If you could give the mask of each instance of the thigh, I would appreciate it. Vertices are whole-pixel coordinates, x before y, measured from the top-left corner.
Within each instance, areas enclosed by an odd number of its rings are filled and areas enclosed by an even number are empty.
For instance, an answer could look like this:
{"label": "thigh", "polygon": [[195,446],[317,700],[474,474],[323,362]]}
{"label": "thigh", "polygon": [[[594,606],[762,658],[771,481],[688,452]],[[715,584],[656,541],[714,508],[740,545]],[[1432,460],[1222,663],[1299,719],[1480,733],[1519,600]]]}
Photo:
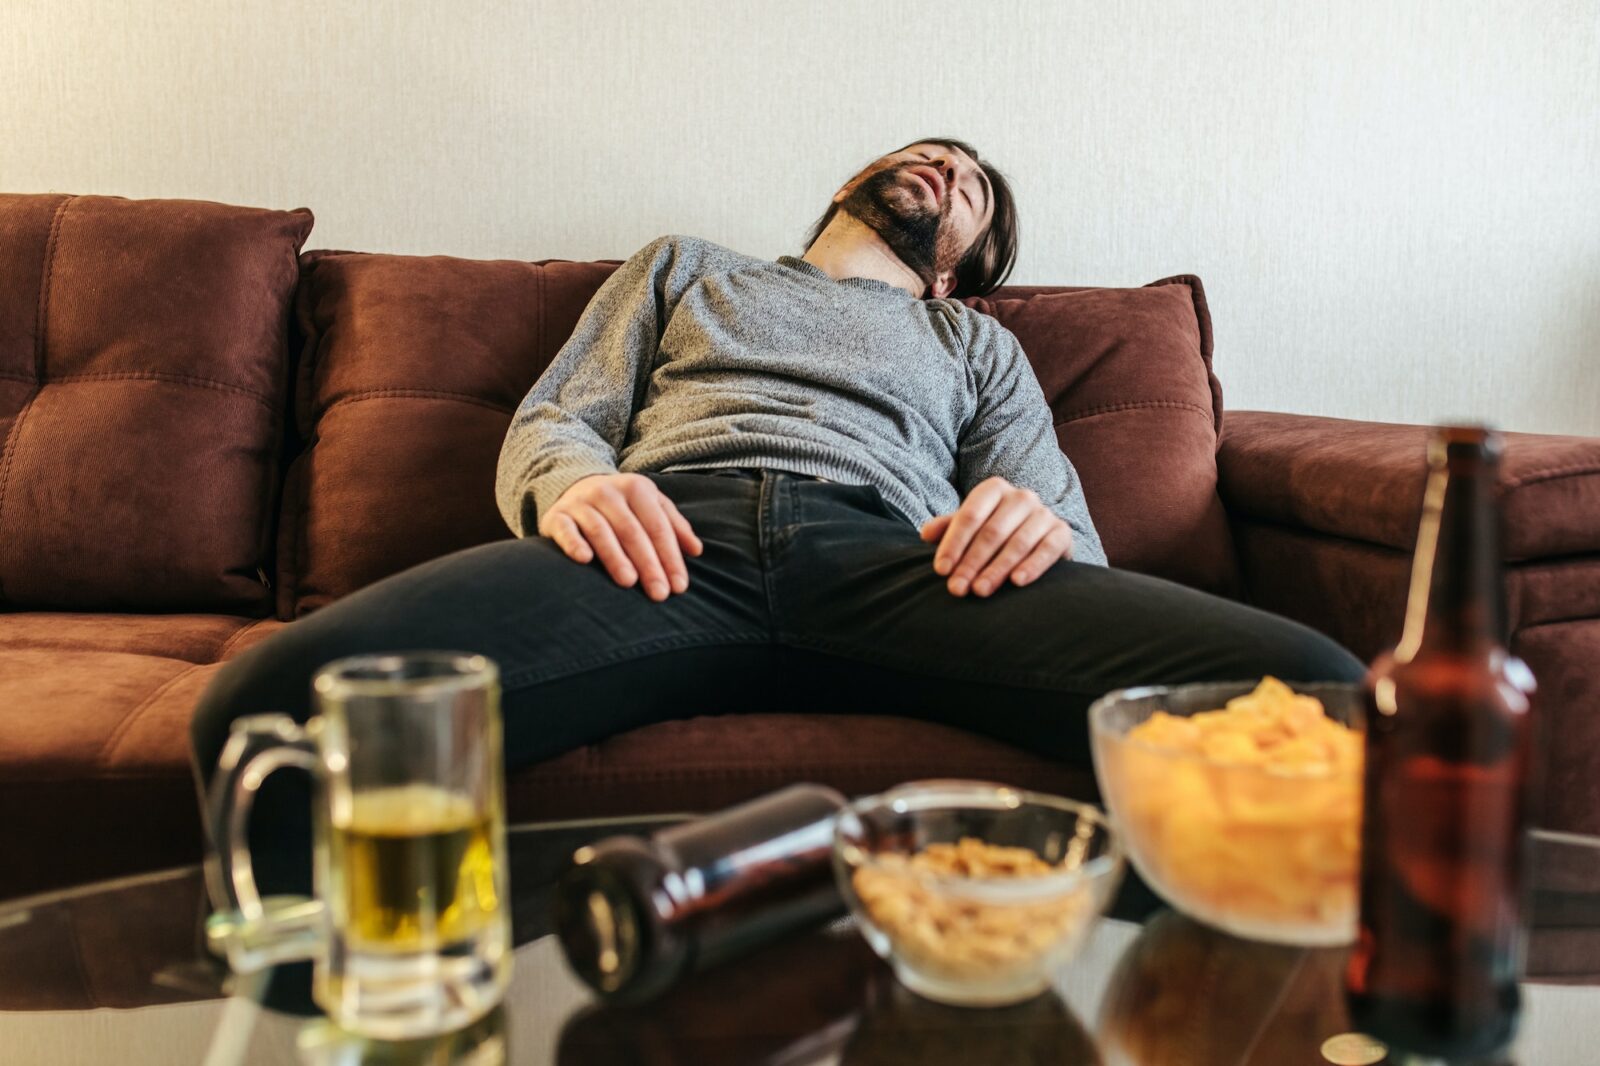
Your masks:
{"label": "thigh", "polygon": [[770,641],[760,573],[753,558],[753,536],[743,536],[729,496],[752,491],[725,478],[677,492],[669,475],[663,485],[697,525],[706,548],[701,557],[688,559],[690,587],[658,604],[637,588],[619,588],[598,563],[576,564],[548,539],[538,536],[481,545],[444,556],[383,579],[301,619],[225,665],[204,692],[193,719],[192,736],[198,764],[208,777],[233,720],[245,714],[280,711],[303,721],[312,713],[310,679],[321,666],[344,655],[439,648],[485,654],[500,667],[508,754],[513,762],[542,757],[624,728],[661,704],[648,677],[671,672],[663,653],[699,648],[736,648]]}
{"label": "thigh", "polygon": [[1087,761],[1087,704],[1110,690],[1137,685],[1277,676],[1289,681],[1358,680],[1364,666],[1335,642],[1299,623],[1161,579],[1120,570],[1062,561],[1027,587],[1004,586],[989,598],[952,596],[932,567],[934,545],[923,543],[910,525],[859,510],[857,515],[797,526],[783,561],[776,597],[780,640],[801,654],[832,660],[835,669],[813,667],[803,675],[815,682],[810,701],[866,703],[878,712],[929,718],[991,734],[1040,752],[1078,761]]}

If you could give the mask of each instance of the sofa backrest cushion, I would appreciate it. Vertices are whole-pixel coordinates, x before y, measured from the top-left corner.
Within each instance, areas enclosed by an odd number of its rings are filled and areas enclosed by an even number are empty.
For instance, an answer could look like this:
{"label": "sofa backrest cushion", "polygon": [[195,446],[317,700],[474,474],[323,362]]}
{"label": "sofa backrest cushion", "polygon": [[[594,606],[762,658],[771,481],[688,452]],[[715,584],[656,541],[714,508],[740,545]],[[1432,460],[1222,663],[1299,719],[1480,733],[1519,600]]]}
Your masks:
{"label": "sofa backrest cushion", "polygon": [[287,331],[299,250],[314,223],[309,210],[277,211],[193,201],[57,195],[0,195],[0,608],[210,610],[265,615],[273,605],[266,583],[279,475],[277,461],[288,391]]}
{"label": "sofa backrest cushion", "polygon": [[574,328],[585,305],[618,263],[528,262],[311,251],[304,256],[295,318],[303,340],[295,387],[296,429],[306,444],[289,468],[279,537],[279,618],[293,619],[383,577],[452,551],[512,536],[494,502],[494,472],[511,415]]}
{"label": "sofa backrest cushion", "polygon": [[[304,254],[295,318],[304,339],[296,380],[296,423],[305,448],[290,466],[279,536],[279,616],[293,619],[390,574],[444,554],[511,535],[494,503],[494,471],[511,415],[565,341],[592,294],[617,266],[616,262],[523,262],[318,251]],[[1013,288],[975,303],[1017,332],[1055,410],[1060,438],[1083,477],[1089,504],[1114,562],[1211,588],[1230,588],[1234,565],[1216,493],[1216,415],[1220,410],[1209,368],[1210,332],[1199,281],[1186,277],[1138,289]]]}
{"label": "sofa backrest cushion", "polygon": [[1200,278],[1182,274],[1135,288],[1014,288],[965,302],[991,314],[1016,335],[1032,363],[1053,413],[1058,440],[1083,480],[1086,499],[1112,565],[1164,577],[1210,591],[1229,593],[1237,588],[1236,556],[1219,494],[1216,458],[1222,413],[1221,388],[1213,372],[1211,322]]}

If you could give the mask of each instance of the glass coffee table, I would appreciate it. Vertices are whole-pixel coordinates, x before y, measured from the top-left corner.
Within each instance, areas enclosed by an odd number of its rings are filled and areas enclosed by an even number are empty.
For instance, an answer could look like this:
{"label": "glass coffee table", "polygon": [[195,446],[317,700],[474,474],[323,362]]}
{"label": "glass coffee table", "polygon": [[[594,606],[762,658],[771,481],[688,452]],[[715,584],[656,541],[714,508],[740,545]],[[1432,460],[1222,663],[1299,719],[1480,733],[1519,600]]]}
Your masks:
{"label": "glass coffee table", "polygon": [[[1403,1062],[1349,1031],[1341,994],[1343,949],[1304,950],[1239,941],[1163,909],[1134,878],[1079,955],[1059,976],[1054,991],[1016,1007],[982,1010],[939,1006],[905,991],[845,920],[697,976],[650,1005],[628,1008],[601,1006],[567,969],[547,923],[550,884],[575,847],[618,832],[649,832],[673,817],[522,825],[510,830],[516,952],[514,981],[503,1005],[476,1026],[436,1041],[394,1045],[360,1040],[330,1028],[310,1003],[308,965],[237,979],[203,949],[204,888],[198,867],[160,872],[0,905],[0,1061],[8,1066],[335,1063],[496,1063],[625,1066],[632,1063],[772,1066],[892,1064],[990,1066],[1037,1063],[1160,1066],[1284,1066]],[[1600,839],[1536,833],[1528,971],[1519,1044],[1503,1062],[1531,1066],[1578,1066],[1600,1062]]]}

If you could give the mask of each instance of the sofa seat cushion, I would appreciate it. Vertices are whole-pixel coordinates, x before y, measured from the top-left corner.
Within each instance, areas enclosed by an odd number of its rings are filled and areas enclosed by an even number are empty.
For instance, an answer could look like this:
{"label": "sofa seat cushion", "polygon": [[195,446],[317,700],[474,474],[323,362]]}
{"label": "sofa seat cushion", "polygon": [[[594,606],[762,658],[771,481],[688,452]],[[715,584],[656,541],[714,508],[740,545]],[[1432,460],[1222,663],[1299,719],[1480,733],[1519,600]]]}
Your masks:
{"label": "sofa seat cushion", "polygon": [[[0,900],[83,881],[191,863],[201,857],[201,826],[189,759],[188,724],[201,693],[226,661],[288,623],[208,615],[148,616],[0,614],[0,851]],[[852,794],[924,777],[974,777],[1092,798],[1092,776],[954,729],[900,718],[840,715],[792,716],[754,714],[667,722],[626,733],[514,774],[508,778],[508,816],[514,823],[549,819],[716,809],[801,779],[822,782]]]}
{"label": "sofa seat cushion", "polygon": [[212,663],[232,658],[284,626],[276,619],[245,619],[232,615],[201,614],[147,615],[76,612],[0,612],[0,650],[44,650],[116,652],[181,660],[193,663]]}
{"label": "sofa seat cushion", "polygon": [[743,714],[674,720],[639,728],[526,769],[507,779],[508,811],[513,820],[622,815],[646,811],[710,811],[800,780],[826,783],[852,796],[872,792],[912,779],[961,778],[989,780],[1091,800],[1098,796],[1092,773],[1039,757],[1011,746],[950,727],[892,716],[840,714],[826,715]]}
{"label": "sofa seat cushion", "polygon": [[190,863],[200,854],[200,824],[188,753],[188,722],[200,694],[223,663],[286,624],[272,620],[219,615],[157,615],[0,612],[0,889],[0,899],[93,879]]}

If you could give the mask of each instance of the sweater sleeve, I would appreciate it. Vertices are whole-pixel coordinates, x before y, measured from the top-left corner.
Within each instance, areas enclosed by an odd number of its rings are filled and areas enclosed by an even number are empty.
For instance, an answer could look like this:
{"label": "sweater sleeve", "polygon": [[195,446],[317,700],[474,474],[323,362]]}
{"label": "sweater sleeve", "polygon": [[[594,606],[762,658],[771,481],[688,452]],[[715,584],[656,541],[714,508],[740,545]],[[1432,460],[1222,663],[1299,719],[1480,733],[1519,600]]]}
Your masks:
{"label": "sweater sleeve", "polygon": [[688,280],[691,264],[683,241],[663,236],[636,252],[605,281],[588,304],[572,334],[515,411],[498,459],[495,481],[496,502],[504,520],[518,537],[537,535],[538,517],[576,481],[592,474],[617,473],[617,462],[634,414],[642,404],[666,320]]}
{"label": "sweater sleeve", "polygon": [[972,363],[978,386],[977,412],[960,437],[957,461],[957,485],[963,499],[979,482],[997,475],[1015,485],[1032,489],[1054,513],[1067,522],[1074,534],[1070,558],[1079,562],[1106,566],[1105,553],[1090,514],[1078,475],[1057,442],[1047,400],[1015,336],[997,323],[991,323],[973,336]]}

